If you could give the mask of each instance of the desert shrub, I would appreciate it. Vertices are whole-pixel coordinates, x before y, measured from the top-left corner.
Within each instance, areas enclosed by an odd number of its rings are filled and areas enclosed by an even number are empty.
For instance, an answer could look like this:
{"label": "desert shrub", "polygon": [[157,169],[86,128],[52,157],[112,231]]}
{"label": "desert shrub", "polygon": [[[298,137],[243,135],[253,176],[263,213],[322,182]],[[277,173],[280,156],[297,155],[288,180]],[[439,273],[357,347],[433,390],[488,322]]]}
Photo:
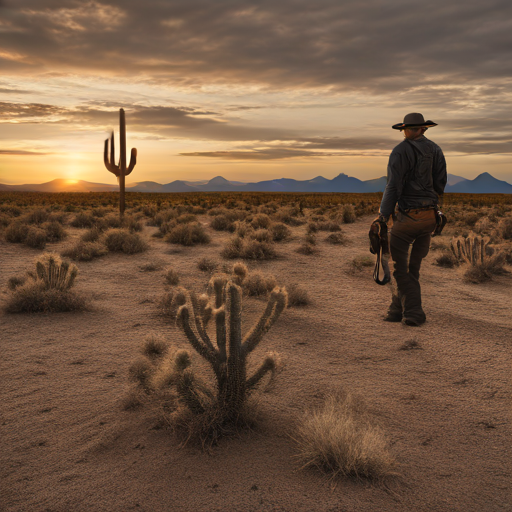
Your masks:
{"label": "desert shrub", "polygon": [[94,217],[101,218],[105,217],[109,211],[105,208],[101,207],[96,207],[92,209],[92,212],[91,212]]}
{"label": "desert shrub", "polygon": [[166,283],[172,286],[177,286],[179,283],[179,276],[175,269],[170,268],[166,271],[165,278]]}
{"label": "desert shrub", "polygon": [[137,232],[141,232],[143,229],[143,225],[141,221],[136,219],[135,217],[130,216],[126,216],[123,221],[123,227],[127,228],[131,233]]}
{"label": "desert shrub", "polygon": [[186,291],[183,287],[179,287],[166,292],[159,298],[157,302],[157,306],[160,313],[164,316],[174,320],[175,319],[178,308],[183,305],[186,301]]}
{"label": "desert shrub", "polygon": [[141,348],[141,353],[151,359],[156,358],[162,357],[167,354],[168,350],[168,344],[164,338],[157,335],[153,334],[146,337]]}
{"label": "desert shrub", "polygon": [[27,276],[13,276],[8,279],[8,281],[7,285],[9,290],[13,291],[17,288],[21,286],[26,282],[27,278]]}
{"label": "desert shrub", "polygon": [[23,218],[23,222],[30,224],[41,224],[48,221],[50,213],[45,210],[41,209],[36,209],[27,213]]}
{"label": "desert shrub", "polygon": [[337,232],[341,231],[341,229],[340,225],[336,223],[331,221],[332,222],[326,221],[328,222],[320,222],[317,224],[318,228],[318,230],[322,231]]}
{"label": "desert shrub", "polygon": [[253,217],[251,221],[251,225],[254,230],[263,228],[265,229],[269,227],[271,223],[271,220],[269,216],[265,214],[258,214]]}
{"label": "desert shrub", "polygon": [[12,221],[12,217],[8,215],[4,214],[0,214],[0,227],[2,228],[6,228]]}
{"label": "desert shrub", "polygon": [[353,206],[349,204],[345,205],[344,206],[342,212],[342,218],[344,223],[354,223],[356,220],[356,215],[355,210]]}
{"label": "desert shrub", "polygon": [[340,232],[336,233],[332,233],[326,237],[325,241],[328,243],[335,245],[344,245],[346,242],[345,236],[341,233]]}
{"label": "desert shrub", "polygon": [[197,222],[185,224],[179,224],[172,228],[167,234],[165,240],[170,243],[179,244],[186,246],[192,246],[200,244],[207,244],[210,242],[210,238],[201,224]]}
{"label": "desert shrub", "polygon": [[277,254],[271,243],[266,242],[262,242],[252,239],[249,240],[240,238],[239,236],[235,236],[225,246],[221,253],[222,257],[229,259],[238,259],[267,260],[276,258]]}
{"label": "desert shrub", "polygon": [[77,228],[90,228],[95,225],[96,221],[95,217],[93,216],[91,212],[82,212],[77,213],[71,222],[71,226]]}
{"label": "desert shrub", "polygon": [[6,241],[13,243],[23,243],[27,236],[29,230],[29,226],[25,224],[18,221],[14,221],[7,227],[4,234]]}
{"label": "desert shrub", "polygon": [[304,238],[304,242],[311,245],[316,245],[316,238],[314,234],[310,233],[306,233],[306,234]]}
{"label": "desert shrub", "polygon": [[306,288],[298,284],[294,283],[286,287],[288,294],[288,306],[305,306],[310,304],[309,296]]}
{"label": "desert shrub", "polygon": [[268,229],[260,229],[253,231],[250,235],[251,238],[259,242],[268,242],[266,243],[272,242],[273,238],[272,235]]}
{"label": "desert shrub", "polygon": [[269,230],[271,234],[273,241],[277,242],[282,241],[288,239],[291,235],[291,231],[285,224],[281,223],[275,223],[270,226]]}
{"label": "desert shrub", "polygon": [[131,233],[124,229],[117,229],[113,228],[108,230],[104,234],[104,242],[108,250],[112,252],[122,252],[126,254],[133,254],[143,252],[149,248],[147,244],[137,233]]}
{"label": "desert shrub", "polygon": [[44,229],[46,236],[46,242],[57,242],[63,240],[67,235],[66,231],[60,223],[56,221],[52,221],[41,224],[41,228]]}
{"label": "desert shrub", "polygon": [[480,214],[475,212],[466,212],[460,219],[460,223],[470,228],[473,228],[480,218]]}
{"label": "desert shrub", "polygon": [[235,222],[228,220],[227,215],[220,215],[214,216],[210,224],[211,228],[217,231],[224,231],[235,232]]}
{"label": "desert shrub", "polygon": [[277,221],[284,223],[291,226],[297,226],[302,225],[306,222],[303,218],[302,219],[303,215],[298,207],[289,207],[278,210],[272,217]]}
{"label": "desert shrub", "polygon": [[25,283],[15,288],[7,299],[6,310],[9,313],[58,312],[85,310],[88,302],[83,297],[72,290],[78,271],[77,267],[61,259],[56,253],[44,253],[36,262],[35,272],[30,272]]}
{"label": "desert shrub", "polygon": [[94,226],[86,231],[81,235],[80,240],[84,242],[97,242],[101,236],[102,232],[101,228],[98,226]]}
{"label": "desert shrub", "polygon": [[62,256],[70,258],[76,261],[90,261],[96,258],[106,255],[108,252],[107,248],[100,242],[87,242],[80,240],[62,251]]}
{"label": "desert shrub", "polygon": [[469,266],[469,267],[464,274],[464,280],[469,283],[478,284],[491,280],[494,275],[502,275],[509,272],[504,268],[505,256],[503,253],[498,253],[485,258],[482,262],[478,262]]}
{"label": "desert shrub", "polygon": [[375,264],[374,260],[369,256],[363,256],[359,255],[352,259],[351,264],[353,268],[359,271],[361,271],[366,267],[373,267]]}
{"label": "desert shrub", "polygon": [[507,217],[509,218],[504,218],[500,219],[500,220],[497,227],[498,236],[506,240],[511,240],[512,238],[512,217]]}
{"label": "desert shrub", "polygon": [[45,230],[35,226],[30,226],[28,230],[27,235],[25,239],[25,244],[31,248],[40,249],[44,249],[46,246],[46,232]]}
{"label": "desert shrub", "polygon": [[307,228],[307,233],[310,234],[318,232],[319,228],[317,223],[315,222],[309,222]]}
{"label": "desert shrub", "polygon": [[200,271],[207,272],[211,272],[215,271],[218,265],[215,261],[205,257],[204,257],[198,261],[197,266]]}
{"label": "desert shrub", "polygon": [[335,478],[340,477],[353,477],[379,480],[396,474],[396,463],[388,448],[387,442],[381,429],[374,425],[364,405],[350,394],[341,391],[327,396],[324,402],[319,408],[306,412],[298,423],[294,436],[298,449],[298,458],[303,465],[302,469],[315,468]]}
{"label": "desert shrub", "polygon": [[244,292],[250,296],[259,296],[266,295],[272,291],[277,285],[276,279],[273,275],[265,274],[258,271],[248,273],[241,284]]}
{"label": "desert shrub", "polygon": [[[215,443],[222,436],[236,431],[247,424],[247,419],[250,415],[250,396],[268,373],[273,378],[278,367],[279,359],[276,353],[268,353],[255,371],[248,373],[248,357],[259,344],[264,336],[286,308],[287,291],[278,288],[274,290],[260,319],[242,339],[242,295],[240,287],[221,277],[213,277],[209,284],[210,295],[197,295],[185,291],[186,302],[179,307],[177,314],[177,324],[194,350],[210,364],[217,386],[211,387],[193,371],[191,353],[186,350],[170,350],[167,355],[159,354],[152,359],[137,360],[130,369],[130,375],[148,395],[171,387],[178,395],[182,407],[172,419],[183,424],[187,430],[187,439],[197,438],[207,447]],[[216,342],[212,341],[206,330],[211,319],[216,325]],[[229,342],[225,333],[230,333]]]}
{"label": "desert shrub", "polygon": [[443,251],[443,253],[437,257],[436,256],[435,263],[436,265],[442,267],[447,268],[451,268],[455,267],[458,263],[458,261],[452,253],[445,251]]}
{"label": "desert shrub", "polygon": [[110,213],[98,221],[98,225],[101,230],[106,230],[110,228],[114,228],[119,229],[124,227],[124,219],[120,218],[119,214],[115,213]]}
{"label": "desert shrub", "polygon": [[318,249],[312,244],[304,241],[296,250],[299,254],[308,255],[313,255],[317,253],[318,253]]}
{"label": "desert shrub", "polygon": [[156,262],[150,262],[140,266],[139,269],[143,272],[152,272],[160,270],[162,268],[160,264]]}

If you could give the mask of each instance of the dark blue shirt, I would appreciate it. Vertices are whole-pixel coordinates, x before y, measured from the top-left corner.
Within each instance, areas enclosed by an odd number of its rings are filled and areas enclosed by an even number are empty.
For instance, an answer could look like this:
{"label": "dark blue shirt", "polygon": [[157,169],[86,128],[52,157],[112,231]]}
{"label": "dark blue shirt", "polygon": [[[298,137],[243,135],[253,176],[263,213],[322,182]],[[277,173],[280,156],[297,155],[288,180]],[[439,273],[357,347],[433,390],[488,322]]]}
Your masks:
{"label": "dark blue shirt", "polygon": [[[387,183],[380,206],[380,213],[386,217],[393,213],[397,203],[400,210],[404,210],[438,205],[443,195],[447,180],[446,162],[441,148],[436,144],[425,137],[425,135],[413,141],[405,139],[394,148],[390,156],[387,171]],[[431,175],[425,176],[418,175],[417,170],[422,154],[431,154],[432,162]]]}

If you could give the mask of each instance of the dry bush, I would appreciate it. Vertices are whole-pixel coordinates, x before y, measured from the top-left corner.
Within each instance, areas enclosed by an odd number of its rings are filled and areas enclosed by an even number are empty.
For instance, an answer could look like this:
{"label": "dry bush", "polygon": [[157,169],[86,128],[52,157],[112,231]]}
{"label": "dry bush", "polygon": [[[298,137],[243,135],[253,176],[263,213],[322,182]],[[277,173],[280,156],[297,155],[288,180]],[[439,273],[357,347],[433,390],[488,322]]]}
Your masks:
{"label": "dry bush", "polygon": [[141,239],[139,235],[135,233],[131,233],[124,229],[119,229],[113,228],[106,231],[103,236],[103,240],[108,250],[112,252],[122,252],[126,254],[133,254],[143,252],[148,249],[148,245],[145,241]]}
{"label": "dry bush", "polygon": [[291,235],[291,231],[285,224],[281,223],[275,223],[270,226],[269,230],[271,234],[273,241],[278,242],[288,239]]}
{"label": "dry bush", "polygon": [[291,226],[297,226],[305,224],[306,221],[303,218],[304,216],[299,207],[287,207],[279,210],[273,215],[274,220],[284,223]]}
{"label": "dry bush", "polygon": [[344,223],[354,223],[356,220],[356,215],[354,207],[352,205],[348,204],[349,205],[344,205],[342,212],[342,219]]}
{"label": "dry bush", "polygon": [[170,268],[166,271],[165,278],[166,283],[172,286],[176,286],[180,283],[179,282],[180,279],[178,274],[174,269]]}
{"label": "dry bush", "polygon": [[80,240],[84,242],[97,242],[99,239],[103,231],[102,231],[101,227],[97,226],[94,226],[86,231],[81,235]]}
{"label": "dry bush", "polygon": [[8,279],[8,283],[7,285],[9,290],[13,291],[17,288],[21,286],[26,282],[27,278],[27,276],[13,276]]}
{"label": "dry bush", "polygon": [[335,245],[342,245],[346,244],[346,240],[345,236],[341,233],[332,233],[326,237],[325,241],[328,243]]}
{"label": "dry bush", "polygon": [[185,224],[179,224],[172,228],[167,234],[165,241],[170,243],[183,245],[186,246],[192,246],[200,244],[207,244],[210,242],[210,238],[202,226],[202,225],[197,222]]}
{"label": "dry bush", "polygon": [[66,231],[60,223],[54,220],[54,221],[47,222],[42,224],[42,228],[46,231],[46,242],[57,242],[63,240],[67,235]]}
{"label": "dry bush", "polygon": [[372,267],[375,265],[375,261],[369,256],[363,256],[359,255],[352,259],[351,264],[353,268],[359,271],[361,271],[366,267]]}
{"label": "dry bush", "polygon": [[13,221],[6,229],[4,235],[6,241],[13,243],[23,243],[26,239],[29,230],[29,226],[19,221]]}
{"label": "dry bush", "polygon": [[318,224],[315,222],[309,222],[307,228],[307,233],[310,234],[317,233],[319,229]]}
{"label": "dry bush", "polygon": [[329,221],[325,221],[327,222],[319,222],[317,225],[318,230],[321,231],[337,232],[341,231],[341,228],[339,224],[335,222]]}
{"label": "dry bush", "polygon": [[244,239],[238,236],[236,236],[230,240],[221,252],[222,257],[229,259],[235,259],[239,258],[242,259],[265,260],[273,259],[277,257],[277,253],[271,243],[258,241],[253,239],[250,240]]}
{"label": "dry bush", "polygon": [[234,222],[228,219],[226,215],[221,214],[221,215],[214,216],[210,224],[211,228],[217,231],[222,231],[235,232],[236,227]]}
{"label": "dry bush", "polygon": [[197,266],[200,271],[207,272],[211,272],[215,271],[218,266],[218,263],[213,260],[209,259],[210,258],[203,257],[202,259],[198,261]]}
{"label": "dry bush", "polygon": [[23,222],[30,224],[41,224],[48,221],[50,214],[46,210],[40,209],[36,209],[27,213],[23,218]]}
{"label": "dry bush", "polygon": [[277,280],[273,275],[265,274],[257,271],[248,273],[241,284],[244,292],[250,296],[265,296],[273,290],[277,285]]}
{"label": "dry bush", "polygon": [[316,246],[306,241],[304,241],[296,250],[299,254],[308,255],[313,255],[318,253],[318,250]]}
{"label": "dry bush", "polygon": [[106,255],[108,252],[107,248],[102,243],[96,242],[87,242],[80,240],[62,251],[62,256],[70,258],[76,261],[90,261],[96,258]]}
{"label": "dry bush", "polygon": [[396,462],[389,450],[383,431],[373,424],[371,417],[360,400],[346,392],[340,391],[328,395],[321,407],[315,410],[307,411],[298,423],[294,436],[298,449],[298,458],[302,464],[302,468],[316,468],[334,478],[345,477],[365,478],[379,480],[396,475]]}
{"label": "dry bush", "polygon": [[92,214],[91,212],[80,212],[75,215],[74,219],[70,223],[71,226],[77,228],[91,228],[96,224],[97,220]]}
{"label": "dry bush", "polygon": [[251,238],[259,242],[262,242],[269,243],[273,241],[273,237],[271,233],[268,229],[264,229],[262,228],[257,230],[256,230],[250,234],[250,238]]}
{"label": "dry bush", "polygon": [[259,229],[264,228],[264,229],[268,228],[271,224],[271,220],[269,216],[265,214],[256,214],[252,219],[250,223],[253,229]]}
{"label": "dry bush", "polygon": [[46,246],[46,232],[45,230],[35,226],[29,226],[28,232],[26,237],[24,241],[26,245],[32,248],[39,249],[44,249]]}
{"label": "dry bush", "polygon": [[497,232],[499,237],[506,240],[511,240],[512,238],[512,217],[507,217],[509,218],[504,218],[500,219],[500,220],[497,227]]}
{"label": "dry bush", "polygon": [[141,272],[151,272],[158,271],[162,268],[160,264],[156,262],[150,262],[140,266],[139,268]]}
{"label": "dry bush", "polygon": [[36,267],[34,272],[30,272],[25,282],[14,288],[8,298],[5,309],[9,313],[61,312],[87,310],[87,302],[85,298],[72,290],[78,271],[77,267],[63,260],[55,253],[45,253],[36,260]]}
{"label": "dry bush", "polygon": [[157,306],[160,313],[164,316],[169,318],[173,320],[176,318],[176,314],[179,307],[186,303],[186,291],[183,287],[179,287],[164,293],[157,302]]}
{"label": "dry bush", "polygon": [[302,286],[293,282],[292,284],[285,287],[288,293],[288,306],[290,307],[305,306],[310,304],[310,299],[307,290]]}
{"label": "dry bush", "polygon": [[470,265],[464,274],[464,280],[469,283],[478,284],[491,280],[494,275],[502,275],[509,272],[504,268],[505,256],[503,253],[499,253],[492,256],[487,257],[483,262]]}
{"label": "dry bush", "polygon": [[446,268],[452,268],[458,265],[458,261],[452,253],[447,251],[443,251],[443,253],[435,259],[435,264],[438,266]]}
{"label": "dry bush", "polygon": [[123,220],[122,226],[128,229],[131,233],[140,232],[143,230],[143,223],[139,220],[132,216],[126,216]]}

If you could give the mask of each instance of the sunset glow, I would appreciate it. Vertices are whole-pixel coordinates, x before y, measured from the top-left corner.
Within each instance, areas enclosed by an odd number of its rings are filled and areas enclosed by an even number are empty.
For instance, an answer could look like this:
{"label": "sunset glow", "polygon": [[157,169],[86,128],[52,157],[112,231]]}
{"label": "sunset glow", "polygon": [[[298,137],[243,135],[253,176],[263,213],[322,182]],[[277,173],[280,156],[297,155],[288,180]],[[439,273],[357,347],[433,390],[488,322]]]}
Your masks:
{"label": "sunset glow", "polygon": [[[0,63],[3,72],[0,81],[0,183],[40,183],[58,178],[115,184],[116,180],[102,165],[102,143],[113,129],[118,137],[118,108],[126,109],[128,148],[138,148],[138,166],[129,181],[205,180],[220,175],[232,180],[251,181],[284,177],[306,179],[321,175],[329,179],[342,172],[363,180],[385,176],[388,154],[403,136],[390,128],[410,112],[418,111],[439,124],[426,134],[444,149],[450,173],[472,179],[484,171],[512,183],[512,149],[511,130],[512,84],[508,67],[512,47],[510,17],[491,5],[470,0],[459,9],[436,0],[437,10],[396,0],[385,6],[375,0],[366,3],[325,1],[307,6],[290,1],[266,4],[215,2],[215,10],[206,2],[146,2],[147,9],[132,1],[72,2],[65,6],[44,0],[6,1],[0,4]],[[418,43],[405,45],[402,38],[414,35]],[[434,24],[435,38],[429,31]]]}

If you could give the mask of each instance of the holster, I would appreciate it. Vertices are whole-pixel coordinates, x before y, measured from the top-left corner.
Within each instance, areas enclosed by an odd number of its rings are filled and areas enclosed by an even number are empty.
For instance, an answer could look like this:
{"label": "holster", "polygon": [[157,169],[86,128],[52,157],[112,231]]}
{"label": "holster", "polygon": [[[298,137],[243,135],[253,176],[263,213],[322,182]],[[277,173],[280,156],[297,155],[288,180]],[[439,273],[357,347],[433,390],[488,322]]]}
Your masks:
{"label": "holster", "polygon": [[439,236],[444,228],[447,222],[447,218],[440,210],[436,210],[435,214],[436,216],[436,226],[434,231],[431,236]]}

